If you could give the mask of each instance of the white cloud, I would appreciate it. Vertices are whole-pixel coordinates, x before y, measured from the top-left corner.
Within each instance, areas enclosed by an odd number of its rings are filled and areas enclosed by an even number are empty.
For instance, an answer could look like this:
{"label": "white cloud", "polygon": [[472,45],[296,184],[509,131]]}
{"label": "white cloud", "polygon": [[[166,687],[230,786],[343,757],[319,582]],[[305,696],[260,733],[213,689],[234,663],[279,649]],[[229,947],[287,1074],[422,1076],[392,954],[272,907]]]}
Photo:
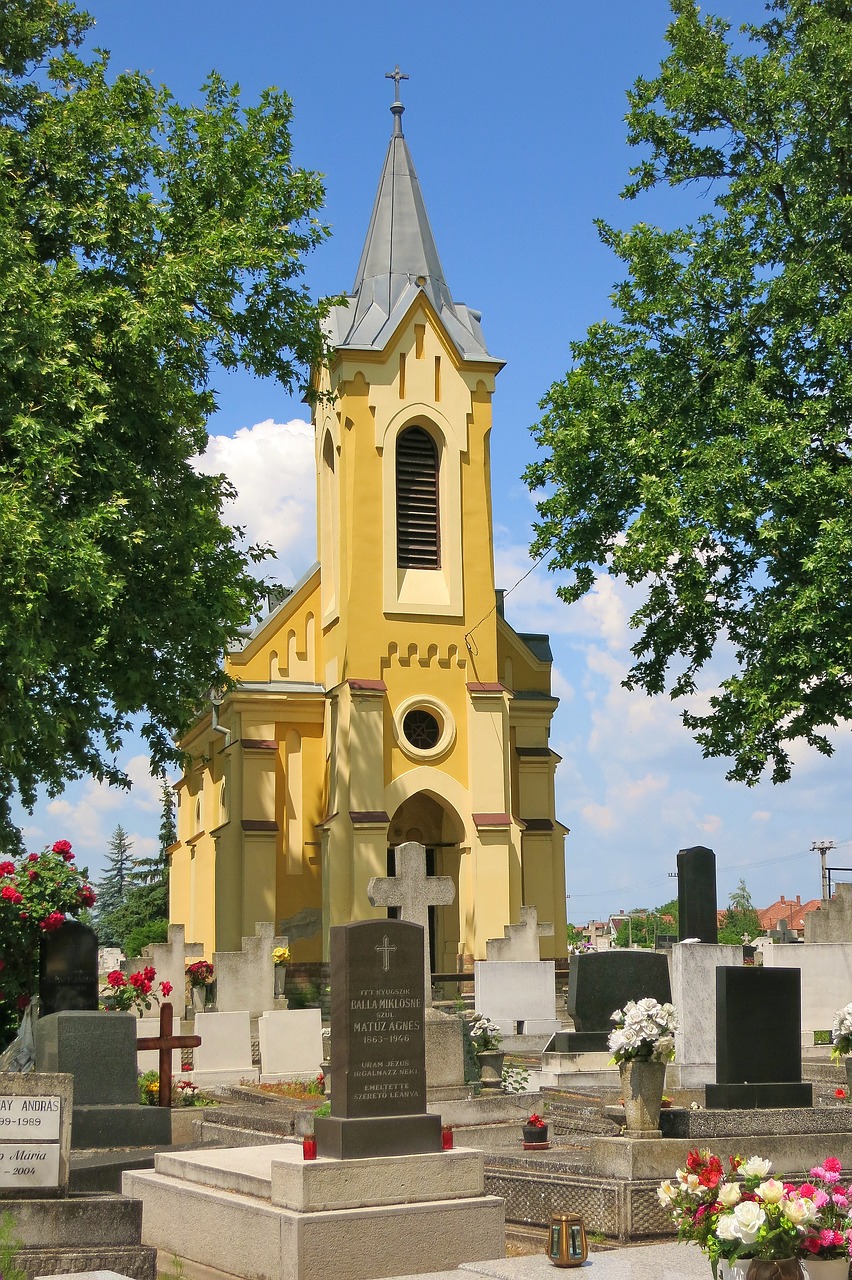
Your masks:
{"label": "white cloud", "polygon": [[233,436],[211,435],[205,453],[193,463],[202,473],[226,473],[237,491],[238,497],[227,506],[224,515],[231,524],[244,527],[246,544],[269,543],[279,559],[265,562],[258,568],[264,575],[290,586],[297,581],[316,559],[315,471],[314,434],[310,423],[297,419],[279,425],[270,418],[249,427],[240,428]]}
{"label": "white cloud", "polygon": [[771,817],[770,811],[766,810],[754,810],[751,815],[751,821],[763,823],[769,821]]}

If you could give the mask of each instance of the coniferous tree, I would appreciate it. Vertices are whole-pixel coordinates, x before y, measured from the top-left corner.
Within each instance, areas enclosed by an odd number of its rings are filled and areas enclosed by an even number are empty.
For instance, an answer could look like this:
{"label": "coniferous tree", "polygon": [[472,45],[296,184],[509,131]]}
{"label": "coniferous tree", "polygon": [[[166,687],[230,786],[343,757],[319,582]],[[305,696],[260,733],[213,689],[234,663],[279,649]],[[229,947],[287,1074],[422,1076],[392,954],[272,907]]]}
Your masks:
{"label": "coniferous tree", "polygon": [[116,945],[115,919],[126,900],[134,882],[134,868],[131,852],[133,845],[120,823],[115,829],[108,845],[107,871],[97,885],[97,906],[96,927],[101,945]]}

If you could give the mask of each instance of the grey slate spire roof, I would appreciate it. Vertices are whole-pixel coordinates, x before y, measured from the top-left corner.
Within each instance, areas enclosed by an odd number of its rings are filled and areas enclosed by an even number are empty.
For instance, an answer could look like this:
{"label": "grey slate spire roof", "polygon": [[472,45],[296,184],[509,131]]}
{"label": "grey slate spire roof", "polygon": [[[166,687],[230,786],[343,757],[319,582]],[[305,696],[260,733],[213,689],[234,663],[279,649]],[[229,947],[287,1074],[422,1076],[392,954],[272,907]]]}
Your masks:
{"label": "grey slate spire roof", "polygon": [[480,313],[453,301],[442,268],[411,155],[402,132],[403,103],[399,100],[398,95],[391,107],[394,119],[393,130],[351,296],[347,304],[334,308],[330,316],[331,339],[336,348],[382,350],[420,291],[428,297],[462,357],[502,365],[487,350],[480,325]]}

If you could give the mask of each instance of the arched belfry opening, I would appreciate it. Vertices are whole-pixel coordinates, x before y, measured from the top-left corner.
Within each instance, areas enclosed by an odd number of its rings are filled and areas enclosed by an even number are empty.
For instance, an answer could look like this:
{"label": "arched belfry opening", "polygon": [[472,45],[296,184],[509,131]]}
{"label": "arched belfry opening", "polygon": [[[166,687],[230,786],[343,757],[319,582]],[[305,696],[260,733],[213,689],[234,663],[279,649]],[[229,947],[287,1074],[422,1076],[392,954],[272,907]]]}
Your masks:
{"label": "arched belfry opening", "polygon": [[[455,810],[445,801],[425,791],[413,795],[403,802],[392,816],[389,826],[389,843],[387,859],[387,875],[395,875],[394,846],[414,841],[426,846],[427,875],[446,876],[452,878],[456,891],[455,900],[447,907],[429,907],[429,924],[431,967],[433,972],[451,972],[456,970],[460,938],[459,918],[461,853],[464,840],[464,826]],[[398,909],[388,908],[388,917],[395,918]]]}
{"label": "arched belfry opening", "polygon": [[439,453],[434,439],[422,426],[413,425],[400,432],[396,445],[396,486],[397,564],[399,568],[436,569],[441,568],[441,550],[439,496]]}

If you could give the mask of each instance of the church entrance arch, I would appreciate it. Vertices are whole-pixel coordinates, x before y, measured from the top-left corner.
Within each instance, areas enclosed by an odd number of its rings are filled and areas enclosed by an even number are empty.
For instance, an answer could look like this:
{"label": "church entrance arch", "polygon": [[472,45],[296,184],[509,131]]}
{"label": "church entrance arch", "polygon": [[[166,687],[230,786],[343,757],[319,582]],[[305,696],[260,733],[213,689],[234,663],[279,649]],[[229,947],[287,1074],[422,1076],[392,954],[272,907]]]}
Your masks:
{"label": "church entrance arch", "polygon": [[[394,850],[396,846],[413,841],[426,847],[427,875],[447,876],[452,879],[456,891],[453,903],[444,907],[429,906],[429,937],[432,972],[450,972],[456,970],[460,939],[459,906],[459,884],[461,849],[465,828],[454,808],[432,793],[422,791],[407,798],[393,814],[389,826],[389,844],[387,858],[387,874],[391,876],[396,874]],[[398,908],[387,908],[389,918],[396,918]]]}

